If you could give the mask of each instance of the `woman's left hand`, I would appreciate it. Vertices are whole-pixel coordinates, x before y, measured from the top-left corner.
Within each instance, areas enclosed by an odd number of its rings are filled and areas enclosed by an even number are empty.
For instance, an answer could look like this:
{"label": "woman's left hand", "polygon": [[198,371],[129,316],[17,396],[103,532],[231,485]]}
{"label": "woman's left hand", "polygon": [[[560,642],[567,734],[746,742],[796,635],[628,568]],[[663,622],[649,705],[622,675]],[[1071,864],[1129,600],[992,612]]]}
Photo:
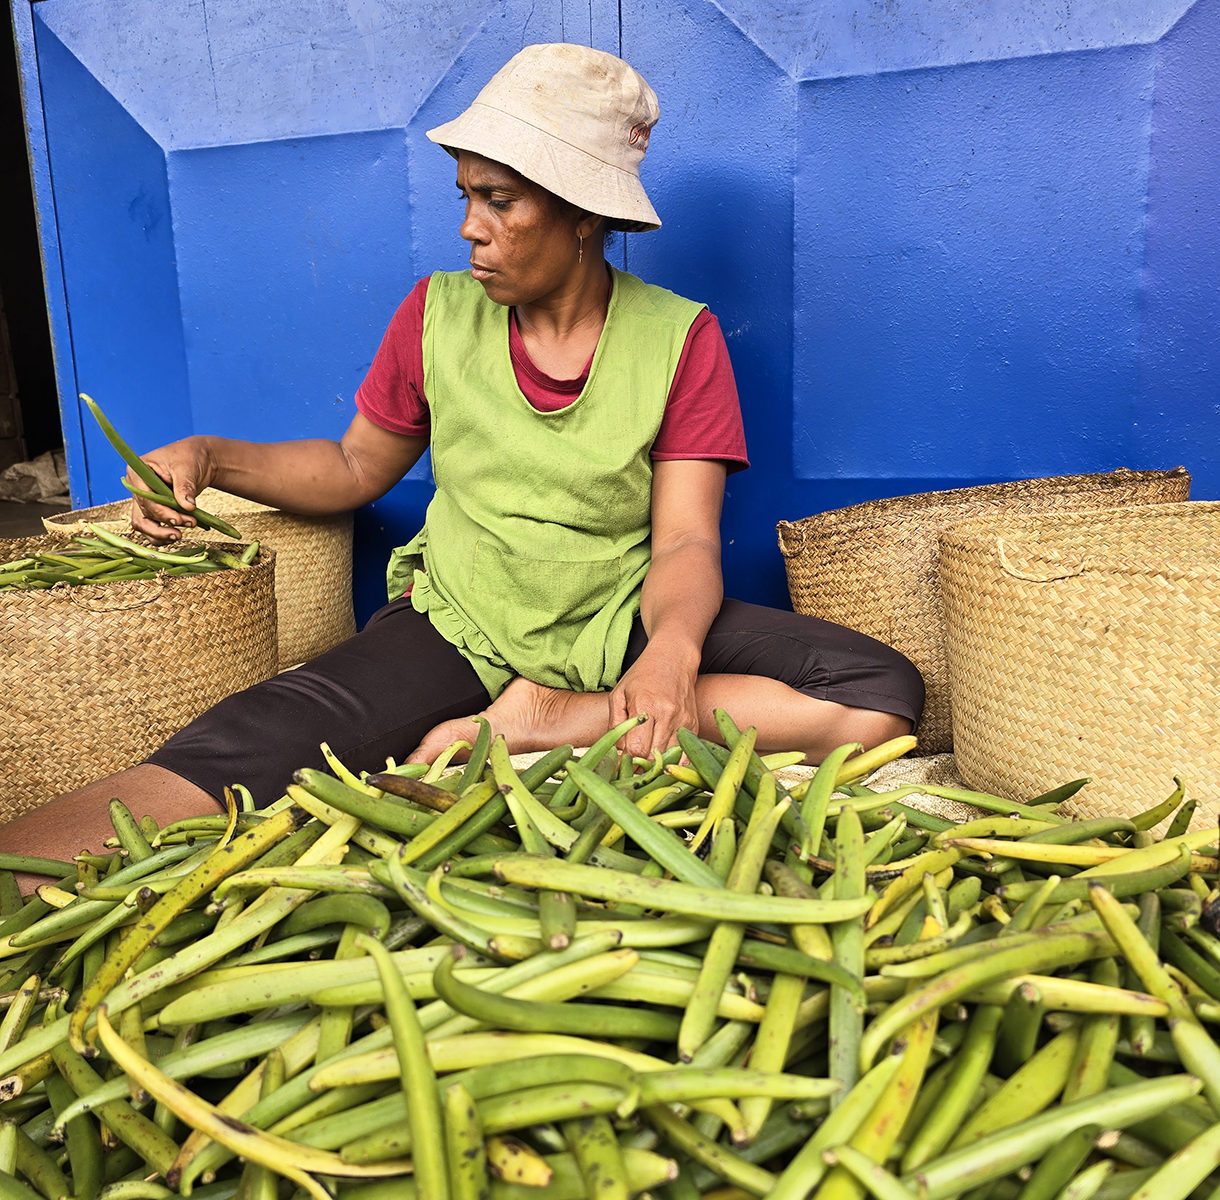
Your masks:
{"label": "woman's left hand", "polygon": [[645,712],[650,719],[630,732],[622,741],[623,748],[641,758],[674,745],[679,727],[699,731],[696,684],[703,642],[721,604],[723,592],[719,564],[719,519],[726,469],[722,461],[694,460],[659,460],[653,464],[651,562],[641,591],[640,616],[649,641],[637,660],[624,674],[609,698],[612,727],[631,716]]}
{"label": "woman's left hand", "polygon": [[622,677],[610,696],[610,720],[613,727],[635,714],[646,713],[650,719],[626,735],[621,744],[625,750],[640,758],[649,757],[654,749],[663,751],[676,743],[677,730],[682,727],[698,731],[698,716],[695,687],[699,660],[698,655],[668,649],[654,642],[650,644]]}

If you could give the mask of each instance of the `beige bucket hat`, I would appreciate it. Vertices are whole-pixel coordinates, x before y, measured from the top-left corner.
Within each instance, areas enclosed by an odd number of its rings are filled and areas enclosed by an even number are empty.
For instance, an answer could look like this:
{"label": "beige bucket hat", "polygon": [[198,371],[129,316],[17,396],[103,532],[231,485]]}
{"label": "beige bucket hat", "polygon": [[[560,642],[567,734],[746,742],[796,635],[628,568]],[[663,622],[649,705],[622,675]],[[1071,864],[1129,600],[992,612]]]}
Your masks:
{"label": "beige bucket hat", "polygon": [[465,149],[511,167],[525,177],[584,210],[606,217],[610,229],[641,231],[657,229],[661,223],[639,180],[639,167],[660,112],[655,92],[629,64],[610,54],[577,44],[537,44],[523,49],[495,74],[468,109],[454,120],[428,131],[427,137],[454,155]]}

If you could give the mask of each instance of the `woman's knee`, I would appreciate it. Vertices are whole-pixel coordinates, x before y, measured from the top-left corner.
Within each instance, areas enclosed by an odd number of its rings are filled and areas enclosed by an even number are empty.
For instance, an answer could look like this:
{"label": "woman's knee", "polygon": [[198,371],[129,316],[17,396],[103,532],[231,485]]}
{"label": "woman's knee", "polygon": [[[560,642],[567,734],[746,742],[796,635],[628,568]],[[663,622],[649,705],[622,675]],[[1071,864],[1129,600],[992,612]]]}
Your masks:
{"label": "woman's knee", "polygon": [[926,691],[922,675],[913,662],[899,651],[887,645],[878,642],[886,652],[886,676],[892,683],[892,695],[902,706],[902,721],[907,727],[893,737],[913,732],[922,714]]}
{"label": "woman's knee", "polygon": [[817,641],[810,644],[802,667],[809,685],[798,689],[847,707],[855,714],[847,721],[866,735],[852,739],[876,744],[911,732],[921,716],[925,697],[925,686],[921,674],[912,662],[898,650],[870,636],[841,627],[828,636],[822,630]]}
{"label": "woman's knee", "polygon": [[861,743],[866,751],[895,738],[909,735],[913,729],[913,723],[908,717],[882,710],[842,706],[837,731],[840,744],[855,742]]}
{"label": "woman's knee", "polygon": [[845,720],[844,724],[875,736],[878,742],[906,733],[917,723],[924,703],[924,684],[918,669],[898,650],[872,637],[812,616],[726,600],[705,644],[705,671],[762,675],[779,681],[804,695],[854,710],[863,715]]}

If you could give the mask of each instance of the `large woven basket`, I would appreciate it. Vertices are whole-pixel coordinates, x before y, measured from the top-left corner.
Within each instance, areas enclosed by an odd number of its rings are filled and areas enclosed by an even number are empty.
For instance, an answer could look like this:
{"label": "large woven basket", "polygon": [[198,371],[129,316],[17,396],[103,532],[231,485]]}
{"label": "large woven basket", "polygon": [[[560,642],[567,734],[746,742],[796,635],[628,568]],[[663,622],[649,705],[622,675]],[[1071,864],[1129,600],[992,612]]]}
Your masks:
{"label": "large woven basket", "polygon": [[[138,763],[191,720],[228,695],[272,676],[277,668],[274,551],[263,551],[250,569],[74,587],[60,584],[49,590],[0,592],[0,713],[0,822],[36,807],[56,795]],[[63,536],[46,536],[0,541],[0,562],[63,545]]]}
{"label": "large woven basket", "polygon": [[[214,489],[207,489],[198,496],[198,505],[233,524],[247,541],[257,540],[278,553],[275,582],[279,625],[279,664],[282,669],[300,664],[324,652],[355,633],[352,599],[352,515],[304,516],[284,512]],[[130,501],[118,502],[43,518],[47,532],[71,534],[82,532],[85,522],[94,522],[116,532],[129,533]],[[188,533],[190,540],[231,541],[222,534],[196,528]]]}
{"label": "large woven basket", "polygon": [[928,693],[918,731],[921,755],[945,752],[953,748],[950,695],[944,641],[944,621],[937,574],[937,538],[941,530],[977,515],[1030,513],[1184,501],[1189,498],[1190,476],[1183,467],[1170,471],[1130,471],[1033,479],[876,500],[778,524],[779,545],[785,559],[792,608],[868,634],[904,653],[922,672]]}
{"label": "large woven basket", "polygon": [[1199,802],[1194,823],[1215,824],[1220,811],[1220,554],[1220,502],[1200,502],[1021,518],[975,519],[941,535],[941,575],[953,696],[955,756],[961,774],[975,788],[1017,799],[1029,798],[1055,785],[1087,774],[1094,780],[1067,805],[1077,815],[1130,815],[1166,798],[1178,773]]}

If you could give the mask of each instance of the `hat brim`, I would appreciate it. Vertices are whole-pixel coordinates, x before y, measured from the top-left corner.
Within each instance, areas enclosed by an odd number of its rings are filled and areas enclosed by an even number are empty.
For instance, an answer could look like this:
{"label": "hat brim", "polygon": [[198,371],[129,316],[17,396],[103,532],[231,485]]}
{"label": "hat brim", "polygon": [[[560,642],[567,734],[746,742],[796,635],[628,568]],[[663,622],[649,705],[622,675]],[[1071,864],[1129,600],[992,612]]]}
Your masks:
{"label": "hat brim", "polygon": [[475,102],[455,120],[427,131],[426,136],[456,157],[459,150],[469,151],[511,167],[526,178],[584,210],[605,217],[608,229],[636,232],[656,230],[662,225],[637,176],[603,161],[545,131],[503,111]]}

